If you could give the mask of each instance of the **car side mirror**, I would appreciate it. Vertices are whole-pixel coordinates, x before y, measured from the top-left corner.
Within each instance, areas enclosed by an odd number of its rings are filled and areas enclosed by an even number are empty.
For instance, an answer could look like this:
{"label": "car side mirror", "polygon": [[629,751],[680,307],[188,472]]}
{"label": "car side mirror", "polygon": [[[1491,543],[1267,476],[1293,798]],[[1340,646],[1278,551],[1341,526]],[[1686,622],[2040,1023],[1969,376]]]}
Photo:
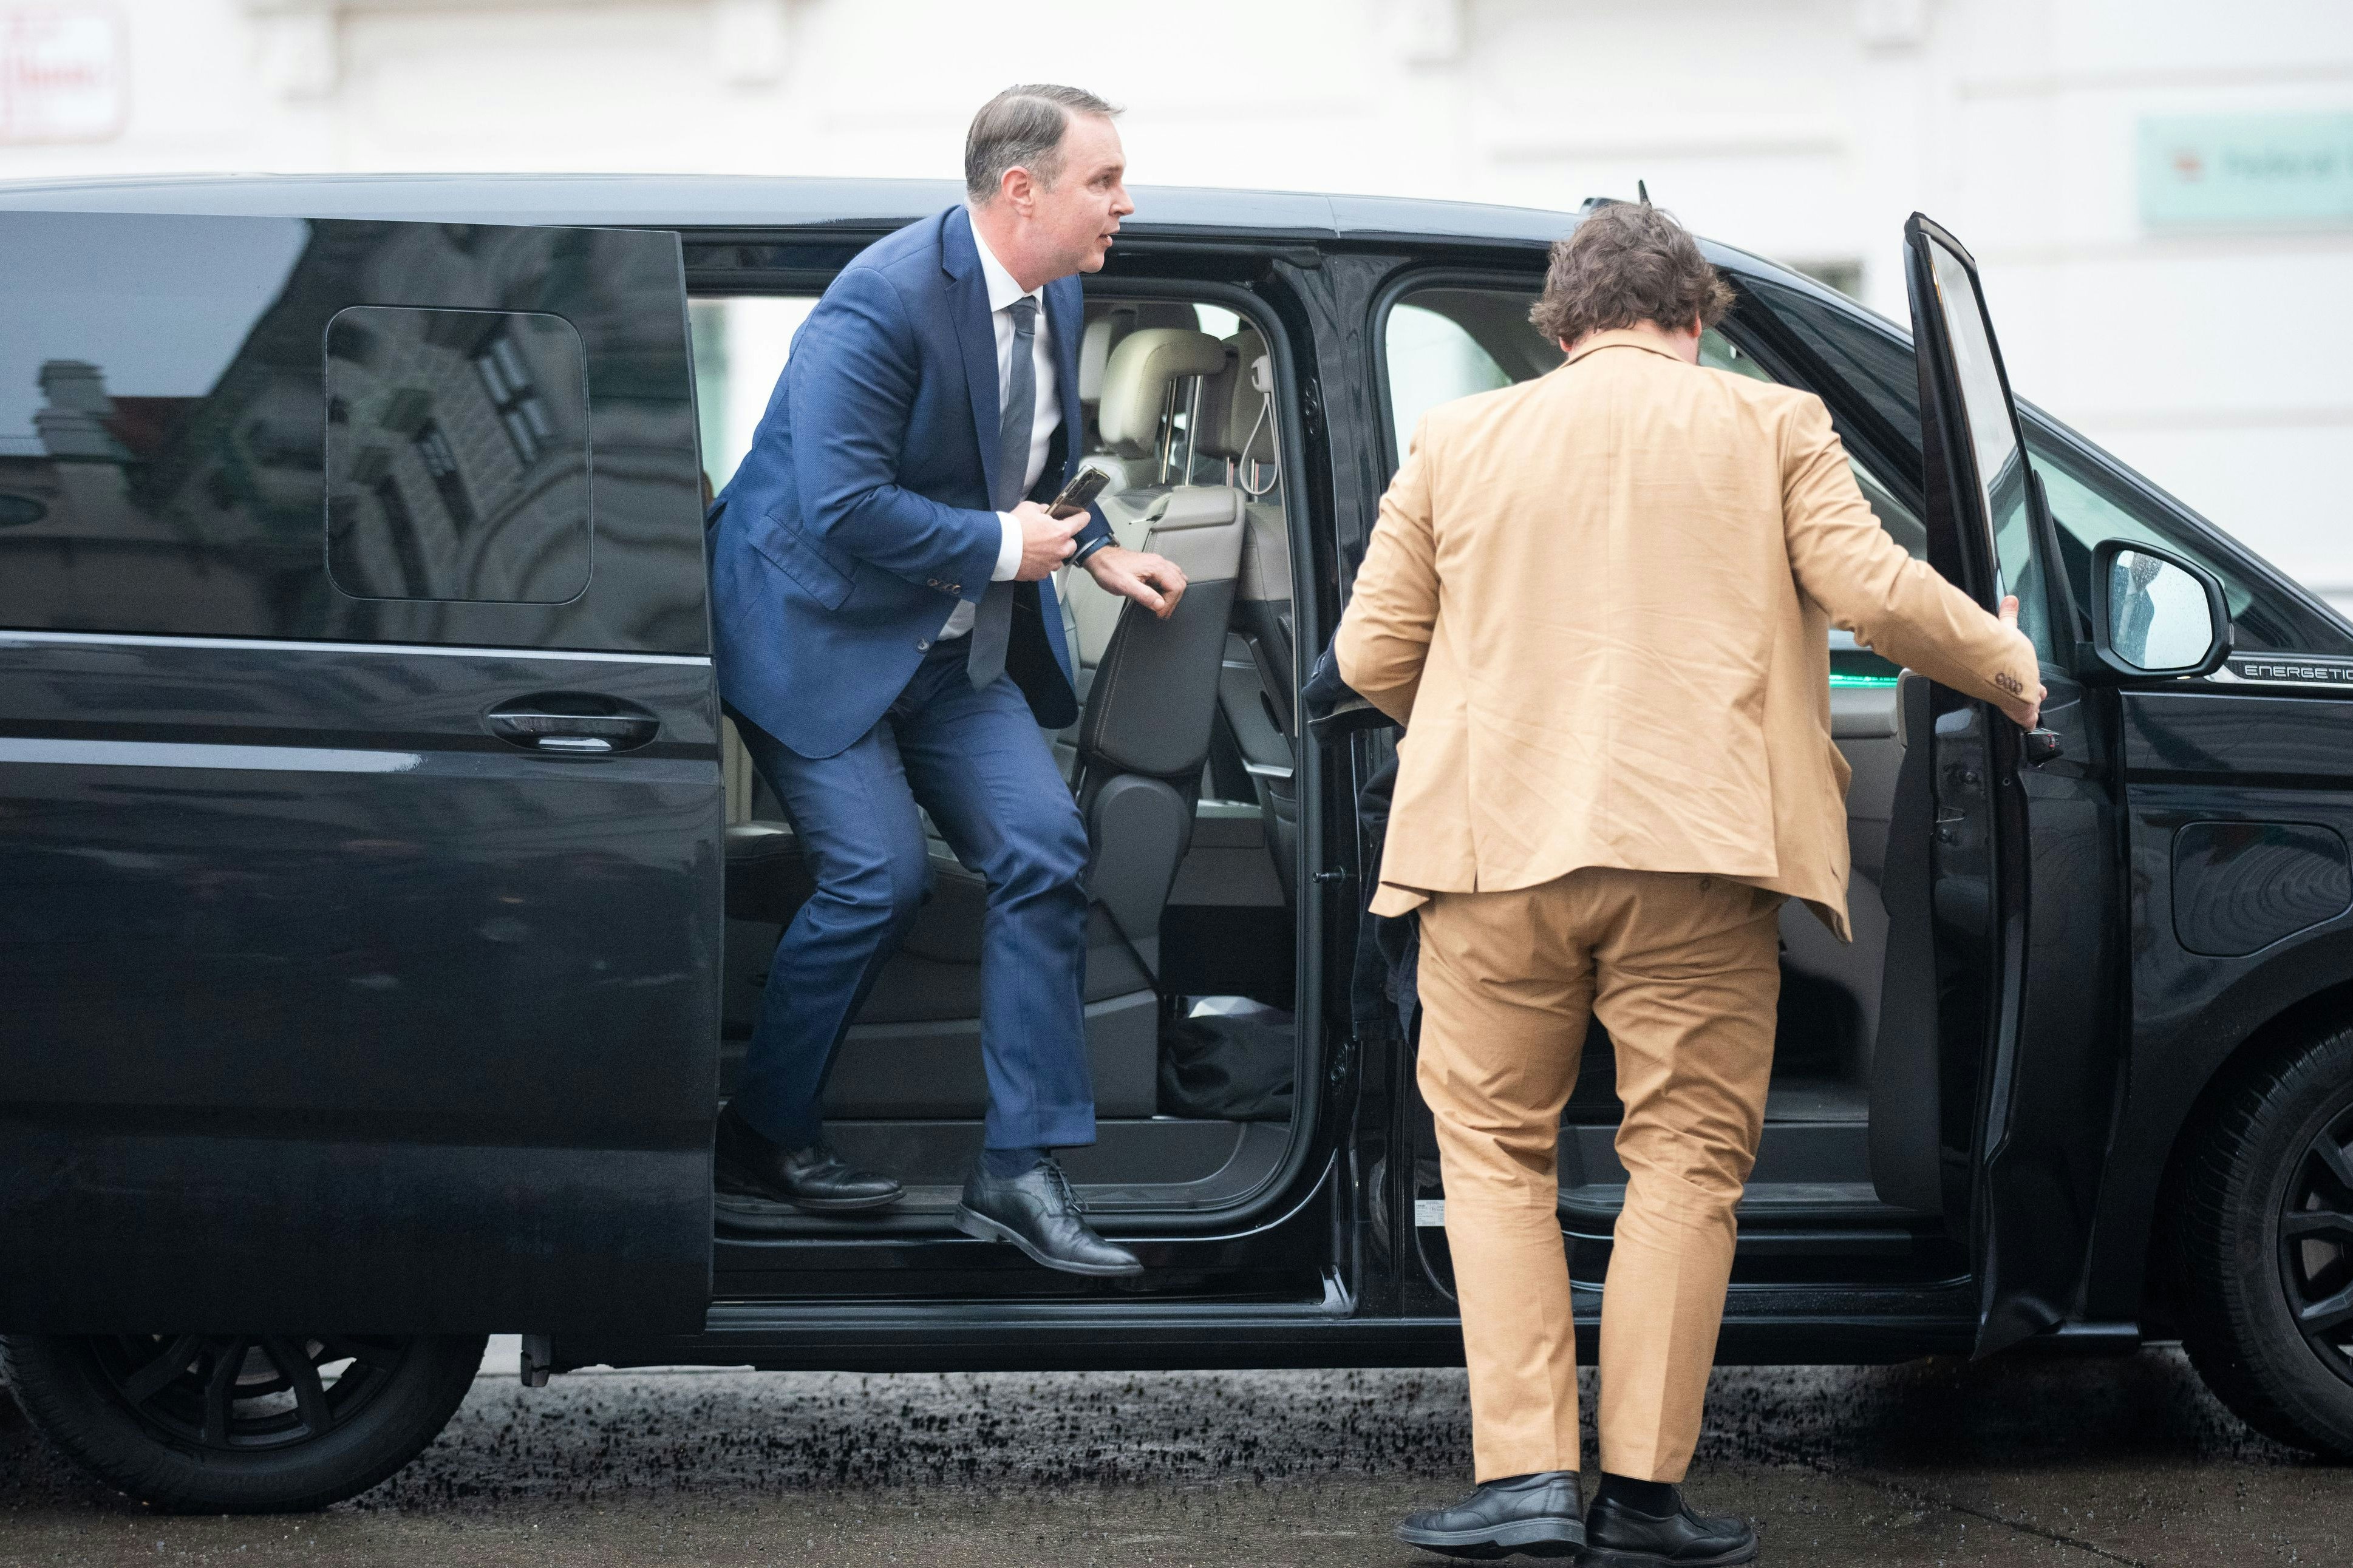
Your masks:
{"label": "car side mirror", "polygon": [[2094,549],[2092,574],[2094,654],[2111,671],[2136,679],[2204,676],[2219,668],[2231,650],[2231,626],[2221,583],[2211,573],[2173,553],[2135,542],[2108,539]]}

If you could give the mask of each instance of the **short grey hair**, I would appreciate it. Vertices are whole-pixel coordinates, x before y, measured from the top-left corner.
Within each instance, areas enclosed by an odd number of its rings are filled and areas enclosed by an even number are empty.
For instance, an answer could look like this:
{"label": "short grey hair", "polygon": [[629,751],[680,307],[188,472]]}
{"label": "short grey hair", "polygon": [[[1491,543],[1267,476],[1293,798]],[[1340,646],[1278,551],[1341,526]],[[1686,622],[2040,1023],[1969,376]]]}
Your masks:
{"label": "short grey hair", "polygon": [[1013,167],[1026,167],[1043,185],[1051,186],[1060,175],[1061,142],[1072,113],[1113,118],[1122,111],[1097,96],[1078,88],[1051,84],[1024,84],[1008,88],[987,101],[976,115],[968,132],[964,162],[967,193],[974,204],[986,204],[998,193],[1004,174]]}

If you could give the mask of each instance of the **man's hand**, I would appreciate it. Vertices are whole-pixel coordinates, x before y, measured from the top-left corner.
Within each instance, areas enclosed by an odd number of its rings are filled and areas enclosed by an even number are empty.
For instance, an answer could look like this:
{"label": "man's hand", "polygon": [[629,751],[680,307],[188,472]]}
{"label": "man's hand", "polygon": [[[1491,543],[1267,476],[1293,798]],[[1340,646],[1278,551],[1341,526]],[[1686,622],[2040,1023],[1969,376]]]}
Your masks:
{"label": "man's hand", "polygon": [[1108,544],[1092,553],[1082,563],[1103,589],[1136,602],[1165,621],[1174,612],[1187,587],[1186,576],[1175,563],[1159,555]]}
{"label": "man's hand", "polygon": [[[2030,695],[2021,691],[2000,704],[2003,712],[2022,729],[2030,731],[2038,727],[2041,704],[2047,695],[2047,689],[2037,679]],[[2029,668],[2038,664],[2031,641],[2017,627],[2020,603],[2015,595],[2005,596],[2000,607],[2000,618],[2005,627],[2018,637],[2025,650],[2025,663]]]}
{"label": "man's hand", "polygon": [[1089,514],[1082,510],[1066,518],[1056,518],[1037,501],[1022,500],[1010,513],[1022,531],[1022,557],[1014,575],[1016,581],[1033,582],[1045,578],[1063,564],[1074,549],[1073,536],[1088,521]]}

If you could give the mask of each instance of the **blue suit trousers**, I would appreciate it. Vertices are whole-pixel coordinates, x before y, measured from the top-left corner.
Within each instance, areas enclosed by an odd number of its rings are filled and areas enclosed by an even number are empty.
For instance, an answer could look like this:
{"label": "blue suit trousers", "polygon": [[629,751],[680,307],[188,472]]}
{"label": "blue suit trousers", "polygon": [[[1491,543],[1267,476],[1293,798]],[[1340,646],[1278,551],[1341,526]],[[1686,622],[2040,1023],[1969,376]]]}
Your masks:
{"label": "blue suit trousers", "polygon": [[781,936],[733,1105],[756,1131],[791,1149],[818,1141],[825,1081],[846,1031],[922,905],[931,875],[919,802],[959,858],[987,882],[983,939],[982,1046],[989,1093],[986,1143],[990,1149],[1091,1145],[1096,1131],[1082,1019],[1088,840],[1074,802],[1023,694],[1008,676],[976,692],[966,675],[966,638],[935,643],[883,719],[840,753],[806,759],[737,714],[745,750],[788,814],[818,889]]}

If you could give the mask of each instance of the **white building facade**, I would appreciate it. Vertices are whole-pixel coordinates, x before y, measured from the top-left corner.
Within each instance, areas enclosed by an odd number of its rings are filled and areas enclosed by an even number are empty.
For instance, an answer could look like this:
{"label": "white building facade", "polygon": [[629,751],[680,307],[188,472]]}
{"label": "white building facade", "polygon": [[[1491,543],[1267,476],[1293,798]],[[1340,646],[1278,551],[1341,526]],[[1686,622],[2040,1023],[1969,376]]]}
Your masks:
{"label": "white building facade", "polygon": [[2311,585],[2353,605],[2353,507],[2338,472],[2353,450],[2353,331],[2340,300],[2353,278],[2353,4],[2334,0],[1207,0],[975,6],[958,0],[0,0],[0,178],[169,171],[590,170],[953,176],[971,110],[1017,79],[1072,80],[1117,100],[1137,182],[1374,192],[1562,207],[1646,182],[1653,198],[1712,237],[1809,268],[1901,320],[1900,225],[1915,207],[1941,220],[1978,253],[2017,386]]}

